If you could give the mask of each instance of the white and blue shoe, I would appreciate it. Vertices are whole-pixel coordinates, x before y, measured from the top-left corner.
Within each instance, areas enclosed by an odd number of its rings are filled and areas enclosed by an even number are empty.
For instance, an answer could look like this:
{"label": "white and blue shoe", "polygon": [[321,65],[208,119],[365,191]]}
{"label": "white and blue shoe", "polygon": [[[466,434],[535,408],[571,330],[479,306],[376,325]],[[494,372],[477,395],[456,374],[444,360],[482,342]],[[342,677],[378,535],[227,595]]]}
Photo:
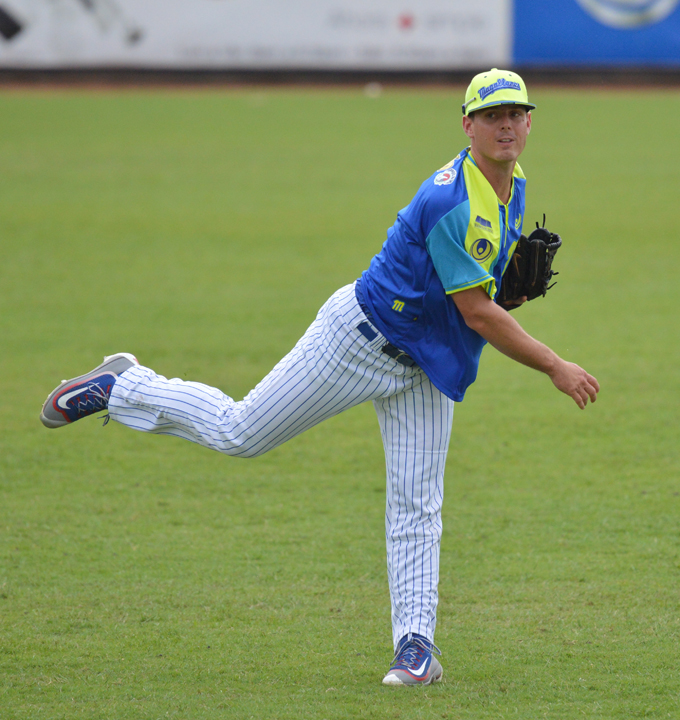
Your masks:
{"label": "white and blue shoe", "polygon": [[443,675],[443,670],[441,665],[434,654],[441,655],[440,650],[423,636],[414,633],[410,633],[401,639],[397,647],[391,667],[383,680],[383,684],[394,686],[407,686],[428,685],[440,681]]}
{"label": "white and blue shoe", "polygon": [[118,353],[104,358],[104,362],[86,374],[69,380],[65,380],[47,397],[39,417],[44,425],[49,428],[58,428],[95,413],[107,410],[111,391],[119,375],[139,363],[134,356],[128,353]]}

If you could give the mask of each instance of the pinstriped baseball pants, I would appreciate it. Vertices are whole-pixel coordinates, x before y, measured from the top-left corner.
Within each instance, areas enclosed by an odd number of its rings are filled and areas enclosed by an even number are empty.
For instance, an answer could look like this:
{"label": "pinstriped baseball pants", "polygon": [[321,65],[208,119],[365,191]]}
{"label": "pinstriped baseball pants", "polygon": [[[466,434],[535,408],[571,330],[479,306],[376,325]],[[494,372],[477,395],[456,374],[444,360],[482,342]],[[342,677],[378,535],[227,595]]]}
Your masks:
{"label": "pinstriped baseball pants", "polygon": [[378,416],[385,452],[387,476],[386,530],[388,575],[391,599],[394,645],[408,632],[418,633],[433,641],[436,621],[444,470],[455,403],[435,388],[421,369],[405,367],[380,351],[386,340],[379,332],[371,342],[356,328],[367,321],[356,300],[352,284],[337,291],[320,310],[318,316],[297,344],[240,403],[214,388],[199,383],[167,379],[142,366],[130,368],[115,383],[109,403],[110,418],[136,430],[181,437],[235,457],[254,457],[269,451],[320,422],[362,402],[372,400]]}

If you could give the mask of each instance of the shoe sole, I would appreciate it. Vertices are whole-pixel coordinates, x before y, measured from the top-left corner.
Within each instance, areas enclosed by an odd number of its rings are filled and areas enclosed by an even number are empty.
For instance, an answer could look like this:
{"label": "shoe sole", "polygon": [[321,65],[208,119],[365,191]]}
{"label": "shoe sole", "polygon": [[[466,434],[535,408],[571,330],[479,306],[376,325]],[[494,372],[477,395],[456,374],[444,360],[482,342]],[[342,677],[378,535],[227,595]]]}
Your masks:
{"label": "shoe sole", "polygon": [[[101,364],[89,372],[71,379],[62,381],[48,396],[43,405],[41,410],[40,419],[43,425],[48,428],[53,429],[67,425],[72,424],[61,416],[57,417],[49,417],[44,413],[51,407],[54,397],[62,390],[64,385],[76,384],[84,381],[88,378],[104,372],[108,372],[116,376],[133,366],[139,365],[138,361],[132,354],[126,353],[117,353],[117,354],[106,356]],[[125,360],[132,364],[116,372],[112,369],[119,360]]]}
{"label": "shoe sole", "polygon": [[395,675],[395,679],[399,680],[398,682],[385,682],[390,673],[383,679],[383,684],[387,686],[396,687],[408,687],[427,686],[433,684],[442,680],[443,674],[443,669],[440,665],[439,670],[432,673],[431,677],[424,681],[419,681],[415,680],[408,682],[400,681]]}

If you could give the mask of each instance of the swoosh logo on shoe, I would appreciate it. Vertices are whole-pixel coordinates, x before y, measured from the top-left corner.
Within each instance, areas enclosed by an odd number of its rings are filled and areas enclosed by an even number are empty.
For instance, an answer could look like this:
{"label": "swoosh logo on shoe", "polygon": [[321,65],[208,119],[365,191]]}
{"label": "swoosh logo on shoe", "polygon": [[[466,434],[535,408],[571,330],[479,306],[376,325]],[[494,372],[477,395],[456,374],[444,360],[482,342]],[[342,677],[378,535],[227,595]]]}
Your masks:
{"label": "swoosh logo on shoe", "polygon": [[79,389],[63,395],[59,396],[56,403],[59,408],[66,410],[70,409],[67,404],[69,400],[78,395],[82,394],[86,388],[80,387]]}
{"label": "swoosh logo on shoe", "polygon": [[425,659],[425,660],[421,666],[417,671],[410,671],[410,672],[414,677],[418,677],[424,675],[428,661],[428,659]]}

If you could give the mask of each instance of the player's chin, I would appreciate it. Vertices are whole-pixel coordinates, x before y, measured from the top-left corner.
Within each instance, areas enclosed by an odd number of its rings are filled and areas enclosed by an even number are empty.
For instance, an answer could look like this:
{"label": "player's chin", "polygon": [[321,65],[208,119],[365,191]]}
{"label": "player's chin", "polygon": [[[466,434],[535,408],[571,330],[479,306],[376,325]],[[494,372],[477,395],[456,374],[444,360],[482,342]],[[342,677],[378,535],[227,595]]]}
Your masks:
{"label": "player's chin", "polygon": [[504,160],[504,161],[517,159],[521,151],[516,141],[511,143],[498,143],[496,150],[496,156],[497,160]]}

